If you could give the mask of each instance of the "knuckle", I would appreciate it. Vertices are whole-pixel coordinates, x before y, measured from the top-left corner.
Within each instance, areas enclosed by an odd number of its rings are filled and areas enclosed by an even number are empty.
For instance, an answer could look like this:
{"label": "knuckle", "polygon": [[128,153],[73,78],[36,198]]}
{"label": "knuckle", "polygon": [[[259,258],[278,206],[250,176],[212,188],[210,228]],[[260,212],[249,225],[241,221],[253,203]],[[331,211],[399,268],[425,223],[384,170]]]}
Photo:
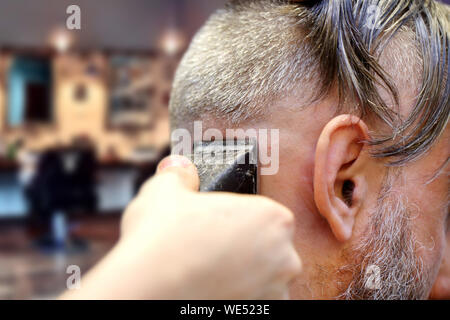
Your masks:
{"label": "knuckle", "polygon": [[294,216],[292,212],[288,210],[283,210],[282,213],[284,221],[284,222],[287,226],[292,227],[294,226],[294,222],[295,222]]}
{"label": "knuckle", "polygon": [[146,181],[140,189],[137,197],[148,197],[148,196],[163,190],[172,192],[181,191],[180,185],[182,185],[183,180],[183,176],[178,171],[172,170],[167,169],[167,171],[160,173]]}
{"label": "knuckle", "polygon": [[167,169],[168,170],[162,173],[161,173],[157,176],[158,180],[158,185],[157,183],[158,189],[162,189],[174,191],[183,188],[178,188],[182,185],[183,181],[183,177],[182,173],[178,172],[176,167],[171,170]]}
{"label": "knuckle", "polygon": [[131,217],[136,216],[137,213],[141,211],[140,208],[142,207],[140,203],[139,198],[136,198],[131,201],[126,209],[123,214],[122,217],[121,222],[122,220],[122,224],[126,224],[131,218]]}
{"label": "knuckle", "polygon": [[269,213],[283,225],[289,228],[293,227],[294,223],[294,216],[292,212],[290,210],[280,204],[274,203],[268,208]]}
{"label": "knuckle", "polygon": [[145,194],[150,191],[152,185],[154,184],[156,177],[152,178],[151,178],[144,182],[144,183],[140,188],[138,194],[138,196],[143,196],[141,195]]}
{"label": "knuckle", "polygon": [[297,274],[301,272],[302,268],[302,263],[300,257],[296,254],[294,254],[292,259],[292,263],[291,270],[293,274]]}
{"label": "knuckle", "polygon": [[289,252],[288,257],[287,257],[285,265],[285,273],[288,275],[293,277],[293,276],[297,275],[301,272],[302,268],[302,262],[298,254],[295,249],[292,246]]}
{"label": "knuckle", "polygon": [[128,206],[125,211],[124,216],[128,216],[134,212],[139,211],[140,203],[140,197],[136,197],[138,198],[134,198],[128,205]]}

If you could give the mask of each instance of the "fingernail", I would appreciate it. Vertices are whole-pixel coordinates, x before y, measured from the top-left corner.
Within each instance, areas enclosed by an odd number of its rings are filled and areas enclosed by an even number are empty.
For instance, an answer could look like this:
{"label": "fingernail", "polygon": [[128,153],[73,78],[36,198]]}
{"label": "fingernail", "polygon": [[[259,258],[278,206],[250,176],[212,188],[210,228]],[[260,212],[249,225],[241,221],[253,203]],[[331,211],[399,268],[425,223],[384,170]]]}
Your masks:
{"label": "fingernail", "polygon": [[157,170],[158,172],[163,170],[169,167],[181,167],[185,168],[189,167],[192,163],[189,159],[183,156],[177,155],[172,155],[162,160],[158,166]]}

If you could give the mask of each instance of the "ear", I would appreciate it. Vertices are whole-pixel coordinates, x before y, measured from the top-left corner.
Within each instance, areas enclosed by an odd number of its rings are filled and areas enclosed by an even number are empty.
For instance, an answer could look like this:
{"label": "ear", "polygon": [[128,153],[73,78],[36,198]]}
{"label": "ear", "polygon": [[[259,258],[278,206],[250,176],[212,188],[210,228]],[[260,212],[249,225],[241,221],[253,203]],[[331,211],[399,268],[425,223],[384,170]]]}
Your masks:
{"label": "ear", "polygon": [[316,205],[320,213],[328,222],[335,237],[342,242],[349,240],[352,235],[356,215],[359,210],[367,188],[367,182],[363,172],[368,157],[362,154],[364,142],[369,139],[367,126],[360,118],[350,115],[341,115],[332,119],[321,132],[316,149],[314,173],[314,197]]}

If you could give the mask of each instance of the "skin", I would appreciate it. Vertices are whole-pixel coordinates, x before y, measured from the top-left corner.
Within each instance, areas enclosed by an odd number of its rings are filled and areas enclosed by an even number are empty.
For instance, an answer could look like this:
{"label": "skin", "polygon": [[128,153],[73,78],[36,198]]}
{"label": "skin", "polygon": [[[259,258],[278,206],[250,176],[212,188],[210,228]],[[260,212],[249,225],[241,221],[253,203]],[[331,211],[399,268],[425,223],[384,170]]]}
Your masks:
{"label": "skin", "polygon": [[[62,299],[271,299],[290,297],[294,299],[327,299],[337,297],[352,279],[351,275],[338,274],[337,270],[348,264],[358,262],[358,257],[352,256],[349,249],[359,244],[370,221],[370,213],[375,209],[386,172],[385,160],[375,159],[369,153],[370,147],[360,142],[368,138],[373,130],[380,130],[349,114],[335,115],[336,100],[331,97],[316,105],[294,113],[290,107],[296,104],[295,98],[290,97],[274,105],[271,119],[252,123],[242,129],[280,129],[279,171],[275,175],[262,176],[260,180],[260,196],[240,196],[228,194],[197,194],[198,178],[191,163],[166,169],[148,182],[126,211],[122,223],[122,238],[115,247],[83,280],[81,290],[63,294]],[[429,281],[425,284],[426,290],[434,298],[449,298],[449,252],[446,242],[448,227],[448,168],[441,166],[449,157],[449,129],[422,159],[402,167],[402,174],[392,187],[393,191],[408,199],[411,215],[412,234],[417,243],[414,254],[423,261]],[[346,201],[341,190],[346,180],[354,182],[351,206]],[[219,128],[224,135],[227,130],[216,121],[204,121],[204,128]],[[302,273],[300,267],[299,254],[302,258]]]}
{"label": "skin", "polygon": [[234,195],[225,193],[203,194],[197,192],[199,181],[196,168],[187,158],[174,156],[165,159],[159,164],[157,176],[145,183],[138,195],[128,207],[122,220],[120,241],[82,280],[80,290],[66,291],[60,299],[285,299],[289,297],[288,282],[300,272],[301,262],[292,243],[294,225],[292,213],[285,207],[269,199],[259,196]]}
{"label": "skin", "polygon": [[430,297],[432,299],[450,299],[450,233],[447,228],[446,243],[446,248],[443,256],[443,260],[440,267],[439,273],[432,290]]}
{"label": "skin", "polygon": [[[348,256],[348,249],[358,244],[369,223],[370,212],[376,208],[377,198],[383,185],[383,178],[387,172],[386,160],[373,158],[370,154],[371,147],[358,141],[371,136],[372,132],[381,130],[376,126],[350,115],[335,116],[336,98],[330,97],[319,104],[300,111],[293,111],[296,101],[295,97],[289,97],[271,106],[271,118],[249,124],[243,129],[274,128],[280,130],[280,150],[279,169],[278,174],[260,177],[260,193],[286,206],[294,213],[296,229],[293,241],[303,263],[302,273],[291,282],[290,293],[292,299],[329,299],[337,297],[350,281],[352,277],[337,274],[339,268],[354,261],[357,257]],[[417,241],[415,255],[423,260],[430,280],[426,285],[429,293],[433,284],[436,297],[448,297],[449,291],[449,251],[446,247],[448,208],[447,198],[449,188],[448,169],[441,166],[449,158],[449,130],[447,129],[430,151],[418,160],[402,167],[402,178],[396,181],[393,189],[408,199],[409,208],[413,208],[412,235]],[[344,180],[354,181],[353,204],[350,208],[345,203],[341,191]],[[204,128],[221,128],[222,134],[226,133],[223,123],[205,119]],[[411,105],[405,102],[402,106],[403,113],[407,113]],[[403,92],[402,101],[414,101],[406,98],[408,92]],[[440,174],[434,176],[440,167]],[[438,277],[439,267],[443,265]]]}

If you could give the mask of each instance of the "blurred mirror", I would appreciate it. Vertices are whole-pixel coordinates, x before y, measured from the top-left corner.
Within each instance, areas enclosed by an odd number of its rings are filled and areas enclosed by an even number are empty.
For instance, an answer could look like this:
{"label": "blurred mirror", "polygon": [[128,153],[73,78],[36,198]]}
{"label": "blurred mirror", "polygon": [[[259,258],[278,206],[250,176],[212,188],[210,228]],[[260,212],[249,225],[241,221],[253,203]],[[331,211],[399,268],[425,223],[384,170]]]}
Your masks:
{"label": "blurred mirror", "polygon": [[109,123],[111,127],[118,128],[129,129],[150,128],[152,121],[152,103],[155,92],[155,85],[151,70],[152,62],[152,58],[147,56],[119,55],[112,55],[110,59],[110,93],[109,116]]}
{"label": "blurred mirror", "polygon": [[19,127],[30,124],[46,124],[52,122],[52,82],[51,61],[49,58],[35,55],[18,55],[14,57],[8,73],[8,92],[7,125],[10,127]]}

